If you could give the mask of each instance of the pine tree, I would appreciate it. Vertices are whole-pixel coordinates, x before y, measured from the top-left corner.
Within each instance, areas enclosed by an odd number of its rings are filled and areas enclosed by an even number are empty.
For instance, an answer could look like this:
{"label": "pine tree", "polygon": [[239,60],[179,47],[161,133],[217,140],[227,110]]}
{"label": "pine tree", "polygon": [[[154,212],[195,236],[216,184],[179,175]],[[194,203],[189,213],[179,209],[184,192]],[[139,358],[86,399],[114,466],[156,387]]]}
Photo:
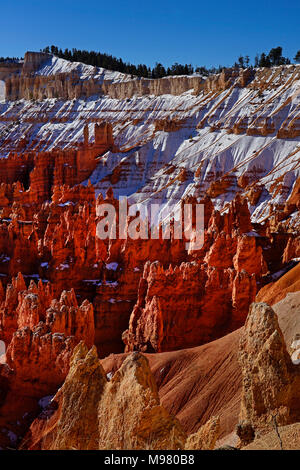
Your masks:
{"label": "pine tree", "polygon": [[270,67],[271,65],[271,63],[268,55],[267,57],[265,53],[264,53],[262,53],[259,60],[259,67]]}
{"label": "pine tree", "polygon": [[296,63],[300,63],[300,50],[298,50],[294,58],[294,60]]}
{"label": "pine tree", "polygon": [[240,68],[245,68],[244,57],[242,56],[241,55],[238,59],[238,64]]}
{"label": "pine tree", "polygon": [[271,66],[274,66],[281,65],[283,61],[284,62],[282,55],[282,47],[279,47],[271,49],[268,55],[269,61],[270,59]]}

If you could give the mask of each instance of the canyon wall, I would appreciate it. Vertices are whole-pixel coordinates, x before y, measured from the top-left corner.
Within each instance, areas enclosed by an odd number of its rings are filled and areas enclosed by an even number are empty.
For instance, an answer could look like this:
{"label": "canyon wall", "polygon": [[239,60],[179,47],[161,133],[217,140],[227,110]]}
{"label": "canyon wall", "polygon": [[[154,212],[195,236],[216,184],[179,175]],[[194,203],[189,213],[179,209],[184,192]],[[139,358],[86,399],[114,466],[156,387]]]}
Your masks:
{"label": "canyon wall", "polygon": [[21,75],[10,76],[4,75],[6,79],[6,100],[28,99],[39,100],[55,98],[67,100],[82,98],[88,98],[94,95],[106,95],[114,99],[126,99],[134,96],[153,95],[157,96],[166,94],[179,95],[189,90],[193,90],[197,95],[202,91],[208,92],[225,90],[236,82],[238,86],[245,86],[254,78],[254,71],[248,70],[241,72],[237,69],[227,69],[217,76],[210,77],[206,80],[199,76],[175,76],[156,79],[136,78],[122,82],[112,83],[108,80],[101,82],[95,78],[91,77],[83,79],[75,72],[44,76],[34,74],[38,69],[53,56],[43,53],[26,52]]}

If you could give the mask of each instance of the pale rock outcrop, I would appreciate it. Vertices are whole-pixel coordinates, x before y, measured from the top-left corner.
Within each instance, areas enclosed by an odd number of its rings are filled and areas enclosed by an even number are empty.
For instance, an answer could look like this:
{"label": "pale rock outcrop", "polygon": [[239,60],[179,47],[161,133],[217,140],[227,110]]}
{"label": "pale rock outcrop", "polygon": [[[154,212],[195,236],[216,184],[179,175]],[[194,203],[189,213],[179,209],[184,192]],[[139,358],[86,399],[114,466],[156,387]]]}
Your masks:
{"label": "pale rock outcrop", "polygon": [[24,74],[24,75],[33,73],[37,71],[44,62],[48,61],[51,57],[51,55],[44,52],[39,52],[27,51],[24,56],[24,60],[22,73]]}
{"label": "pale rock outcrop", "polygon": [[[143,449],[147,448],[154,449],[180,449],[184,446],[185,435],[177,419],[172,417],[160,404],[157,387],[146,358],[138,353],[134,353],[127,358],[108,384],[98,408],[99,430],[99,449],[124,449],[128,448]],[[102,424],[107,423],[104,427]]]}
{"label": "pale rock outcrop", "polygon": [[99,436],[98,429],[97,407],[107,383],[106,377],[99,360],[94,346],[89,352],[85,345],[81,343],[75,349],[70,364],[70,371],[63,385],[53,399],[49,412],[50,416],[42,416],[33,422],[29,432],[25,439],[23,446],[33,449],[52,449],[86,450],[97,449]]}
{"label": "pale rock outcrop", "polygon": [[94,346],[89,352],[85,344],[81,343],[75,348],[70,366],[70,370],[65,382],[52,401],[52,409],[56,410],[48,420],[41,416],[32,424],[29,433],[25,438],[22,448],[38,449],[183,449],[186,436],[177,420],[171,416],[167,412],[160,404],[157,388],[146,358],[136,352],[126,359],[121,367],[108,382]]}
{"label": "pale rock outcrop", "polygon": [[253,450],[257,451],[262,450],[268,451],[275,450],[282,450],[286,451],[291,450],[299,450],[300,430],[300,424],[298,423],[288,425],[284,426],[280,426],[261,437],[256,439],[248,445],[247,445],[241,449],[248,451]]}
{"label": "pale rock outcrop", "polygon": [[251,425],[255,432],[264,433],[273,428],[275,419],[278,426],[295,422],[300,419],[298,401],[300,389],[300,369],[293,365],[290,356],[287,351],[283,335],[279,326],[277,316],[271,307],[264,303],[252,303],[240,342],[239,361],[242,369],[243,381],[240,421],[244,425]]}
{"label": "pale rock outcrop", "polygon": [[220,424],[220,420],[219,416],[214,416],[202,426],[200,428],[197,432],[189,436],[187,440],[185,445],[185,449],[190,450],[214,450],[216,442],[219,436]]}

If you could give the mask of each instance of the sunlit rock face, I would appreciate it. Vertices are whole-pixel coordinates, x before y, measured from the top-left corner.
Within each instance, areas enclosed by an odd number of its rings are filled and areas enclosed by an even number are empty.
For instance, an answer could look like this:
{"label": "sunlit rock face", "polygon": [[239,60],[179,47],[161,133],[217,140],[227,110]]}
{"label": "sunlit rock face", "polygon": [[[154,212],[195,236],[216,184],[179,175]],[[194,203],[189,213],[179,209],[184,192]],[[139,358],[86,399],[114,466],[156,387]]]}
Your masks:
{"label": "sunlit rock face", "polygon": [[84,344],[80,343],[76,348],[72,357],[69,373],[62,387],[53,399],[52,403],[56,409],[48,422],[41,416],[33,423],[23,443],[23,448],[30,449],[72,450],[103,449],[143,449],[147,447],[151,449],[183,449],[186,437],[177,419],[171,416],[160,404],[157,388],[146,358],[136,353],[129,356],[109,383],[97,355],[95,347],[89,351]]}
{"label": "sunlit rock face", "polygon": [[241,422],[250,424],[256,431],[266,432],[274,428],[274,416],[278,425],[284,425],[298,421],[300,417],[299,408],[297,404],[297,398],[299,393],[300,381],[299,368],[293,362],[287,350],[284,337],[279,325],[277,316],[272,308],[264,303],[252,303],[240,342],[239,356],[243,377],[243,384],[240,417]]}

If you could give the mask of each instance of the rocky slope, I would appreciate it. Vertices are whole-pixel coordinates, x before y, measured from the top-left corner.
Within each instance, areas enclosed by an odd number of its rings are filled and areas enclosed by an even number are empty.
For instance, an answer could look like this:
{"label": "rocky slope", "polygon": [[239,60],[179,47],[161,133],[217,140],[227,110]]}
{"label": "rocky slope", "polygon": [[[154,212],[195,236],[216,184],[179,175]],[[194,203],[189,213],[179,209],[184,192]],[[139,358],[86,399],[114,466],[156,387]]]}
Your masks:
{"label": "rocky slope", "polygon": [[[248,448],[258,448],[265,442],[262,437],[268,442],[270,432],[279,426],[300,422],[298,402],[300,378],[299,366],[292,364],[275,312],[267,304],[253,303],[245,327],[223,338],[202,347],[178,352],[147,355],[154,377],[151,373],[147,359],[138,353],[120,356],[110,356],[103,361],[101,366],[94,349],[89,351],[81,344],[75,349],[68,377],[48,408],[33,423],[22,444],[23,448],[47,449],[78,448],[110,448],[114,449],[159,448],[213,449],[219,437],[223,438],[220,442],[233,442],[232,434],[236,431],[235,443],[243,447],[249,443],[249,434],[254,443]],[[291,326],[284,317],[281,321],[287,333],[292,331]],[[165,408],[160,405],[154,378],[157,382],[162,404]],[[82,402],[89,411],[82,414]],[[293,312],[293,320],[297,318],[297,311]],[[300,298],[298,294],[297,304],[299,309]],[[278,304],[277,310],[281,311],[282,305]],[[176,414],[178,421],[171,417]],[[63,430],[68,426],[68,434]],[[285,428],[278,428],[284,432]]]}

